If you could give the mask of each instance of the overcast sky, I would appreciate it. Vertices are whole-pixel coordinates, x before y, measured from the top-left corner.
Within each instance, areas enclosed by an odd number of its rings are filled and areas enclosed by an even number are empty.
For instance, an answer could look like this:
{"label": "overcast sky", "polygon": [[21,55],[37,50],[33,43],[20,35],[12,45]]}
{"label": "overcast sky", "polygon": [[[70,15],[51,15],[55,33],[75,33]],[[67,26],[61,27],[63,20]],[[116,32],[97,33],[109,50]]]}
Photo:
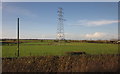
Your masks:
{"label": "overcast sky", "polygon": [[57,13],[58,7],[63,7],[64,17],[67,21],[64,22],[65,36],[66,39],[80,39],[78,40],[85,39],[116,39],[118,36],[118,3],[116,2],[14,2],[8,3],[10,2],[4,2],[6,3],[2,3],[2,25],[2,37],[5,38],[16,38],[17,34],[16,30],[17,26],[17,21],[16,23],[18,16],[20,19],[20,38],[25,38],[50,39],[55,39],[57,34],[56,35],[57,27],[57,17],[58,19]]}

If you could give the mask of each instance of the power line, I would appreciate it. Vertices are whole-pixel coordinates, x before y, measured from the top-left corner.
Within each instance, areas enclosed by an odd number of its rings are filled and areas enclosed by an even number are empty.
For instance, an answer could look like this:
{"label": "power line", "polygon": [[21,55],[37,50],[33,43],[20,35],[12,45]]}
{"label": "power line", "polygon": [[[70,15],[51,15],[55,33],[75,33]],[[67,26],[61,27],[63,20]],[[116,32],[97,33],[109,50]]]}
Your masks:
{"label": "power line", "polygon": [[63,10],[60,6],[60,8],[58,8],[58,19],[57,32],[57,40],[65,40],[64,29],[64,25],[63,21],[65,21],[65,19],[63,19]]}

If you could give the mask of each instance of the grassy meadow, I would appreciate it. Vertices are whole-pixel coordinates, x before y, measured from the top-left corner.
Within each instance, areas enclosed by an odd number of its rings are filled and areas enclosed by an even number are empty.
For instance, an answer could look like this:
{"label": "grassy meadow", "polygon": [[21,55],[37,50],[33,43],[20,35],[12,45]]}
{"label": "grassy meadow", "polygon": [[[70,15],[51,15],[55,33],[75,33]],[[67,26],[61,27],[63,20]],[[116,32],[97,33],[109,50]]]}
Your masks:
{"label": "grassy meadow", "polygon": [[[48,41],[42,40],[44,41],[38,40],[20,40],[20,57],[18,58],[5,58],[8,57],[16,57],[17,51],[17,44],[3,44],[2,47],[2,71],[5,72],[113,72],[120,71],[119,69],[120,69],[118,65],[119,65],[118,62],[119,55],[115,55],[118,54],[118,44],[110,43],[97,43],[79,42],[59,42],[61,43],[54,41]],[[69,52],[73,52],[71,51],[77,51],[84,52],[87,54],[83,55],[69,55],[65,53]]]}
{"label": "grassy meadow", "polygon": [[[86,54],[94,55],[95,53],[95,55],[102,54],[117,54],[118,52],[118,44],[114,44],[100,43],[92,43],[76,42],[69,42],[71,43],[64,42],[58,43],[60,42],[46,41],[39,41],[35,40],[37,41],[33,40],[35,41],[26,40],[25,42],[25,39],[23,43],[20,43],[20,54],[21,58],[23,56],[44,56],[51,55],[58,56],[62,56],[66,55],[66,52],[77,51],[86,52]],[[15,57],[17,53],[17,44],[12,44],[10,45],[3,45],[2,48],[2,57]]]}

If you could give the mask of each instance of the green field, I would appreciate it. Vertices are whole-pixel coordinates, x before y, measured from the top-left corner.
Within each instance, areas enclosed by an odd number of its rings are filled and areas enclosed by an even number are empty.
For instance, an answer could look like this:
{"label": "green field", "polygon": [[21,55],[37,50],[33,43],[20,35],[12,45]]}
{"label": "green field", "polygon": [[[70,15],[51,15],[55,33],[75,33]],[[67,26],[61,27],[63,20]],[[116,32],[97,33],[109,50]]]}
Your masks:
{"label": "green field", "polygon": [[[63,56],[61,55],[66,55],[66,52],[74,51],[78,51],[85,52],[88,54],[117,54],[118,52],[118,44],[114,44],[98,43],[79,43],[81,42],[77,43],[79,42],[63,43],[60,44],[56,42],[57,43],[53,42],[28,42],[30,43],[26,42],[28,43],[21,43],[20,46],[20,56],[41,56],[54,55]],[[17,54],[17,45],[15,44],[13,45],[3,45],[2,48],[2,56],[5,57],[13,57],[17,56],[14,54]]]}

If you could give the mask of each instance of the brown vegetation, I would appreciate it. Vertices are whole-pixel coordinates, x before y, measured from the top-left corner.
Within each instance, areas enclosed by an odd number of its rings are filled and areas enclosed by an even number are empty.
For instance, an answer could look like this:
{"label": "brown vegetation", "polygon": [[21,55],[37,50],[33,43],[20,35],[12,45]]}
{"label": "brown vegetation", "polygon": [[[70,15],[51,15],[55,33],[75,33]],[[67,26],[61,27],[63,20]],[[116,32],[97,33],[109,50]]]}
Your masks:
{"label": "brown vegetation", "polygon": [[14,59],[8,58],[2,58],[2,68],[3,72],[114,72],[119,71],[119,67],[120,67],[118,64],[118,59],[119,55],[88,55],[90,56],[86,55],[76,55],[72,56],[45,56],[33,57],[29,57],[13,58]]}

